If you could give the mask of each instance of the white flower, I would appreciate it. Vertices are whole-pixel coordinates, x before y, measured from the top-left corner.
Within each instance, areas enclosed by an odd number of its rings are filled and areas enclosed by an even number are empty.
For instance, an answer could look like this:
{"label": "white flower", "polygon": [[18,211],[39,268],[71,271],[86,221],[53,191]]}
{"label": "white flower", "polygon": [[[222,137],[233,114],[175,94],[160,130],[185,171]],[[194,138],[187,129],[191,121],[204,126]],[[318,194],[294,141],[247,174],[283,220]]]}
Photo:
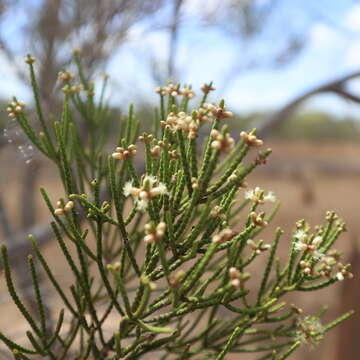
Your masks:
{"label": "white flower", "polygon": [[127,197],[132,194],[133,186],[132,187],[132,182],[128,181],[130,182],[126,182],[123,188],[124,195]]}
{"label": "white flower", "polygon": [[249,200],[255,203],[274,202],[276,201],[276,198],[273,192],[271,191],[270,191],[264,196],[263,197],[263,192],[264,192],[261,188],[257,187],[255,189],[251,189],[245,192],[245,199]]}
{"label": "white flower", "polygon": [[338,270],[337,274],[336,272],[336,277],[338,281],[342,281],[346,278],[351,279],[353,278],[353,274],[348,270],[349,266],[350,265],[345,266],[341,263],[339,263],[337,264]]}
{"label": "white flower", "polygon": [[138,200],[136,204],[138,210],[141,211],[145,211],[147,209],[148,205],[148,201],[146,200]]}
{"label": "white flower", "polygon": [[265,195],[263,200],[265,201],[263,202],[270,202],[274,203],[276,201],[276,197],[272,191],[271,191],[266,194],[268,195]]}
{"label": "white flower", "polygon": [[161,183],[159,183],[157,187],[155,187],[150,190],[151,196],[155,196],[168,194],[167,193],[167,188],[165,184]]}
{"label": "white flower", "polygon": [[325,255],[321,252],[317,250],[316,249],[313,253],[313,255],[312,255],[314,259],[315,260],[317,261],[322,259]]}
{"label": "white flower", "polygon": [[340,272],[339,271],[336,275],[337,280],[339,281],[343,281],[344,279],[344,275]]}
{"label": "white flower", "polygon": [[308,236],[306,232],[304,230],[300,229],[295,232],[294,237],[303,242],[305,242]]}
{"label": "white flower", "polygon": [[322,241],[322,237],[320,236],[316,236],[309,244],[308,240],[308,235],[304,230],[300,229],[294,234],[294,237],[298,239],[294,246],[295,251],[306,251],[310,253],[311,253],[313,259],[317,261],[323,258],[325,255],[317,249],[319,245],[320,245]]}
{"label": "white flower", "polygon": [[303,251],[307,250],[308,246],[306,243],[299,241],[297,241],[294,246],[295,251]]}
{"label": "white flower", "polygon": [[245,199],[254,202],[254,203],[259,202],[261,194],[262,194],[262,190],[258,187],[254,188],[256,189],[251,189],[245,192]]}
{"label": "white flower", "polygon": [[313,239],[312,244],[317,247],[321,244],[322,240],[323,240],[321,236],[317,236]]}
{"label": "white flower", "polygon": [[154,186],[157,181],[156,177],[148,175],[144,177],[142,184],[139,188],[133,186],[131,182],[125,183],[123,190],[125,196],[127,197],[131,195],[135,198],[138,210],[142,211],[146,210],[148,205],[148,201],[152,198],[160,195],[167,194],[167,189],[165,184],[160,183],[156,186]]}
{"label": "white flower", "polygon": [[307,316],[304,318],[298,320],[298,329],[296,332],[296,339],[304,343],[313,345],[320,341],[323,337],[324,329],[318,317],[312,316]]}

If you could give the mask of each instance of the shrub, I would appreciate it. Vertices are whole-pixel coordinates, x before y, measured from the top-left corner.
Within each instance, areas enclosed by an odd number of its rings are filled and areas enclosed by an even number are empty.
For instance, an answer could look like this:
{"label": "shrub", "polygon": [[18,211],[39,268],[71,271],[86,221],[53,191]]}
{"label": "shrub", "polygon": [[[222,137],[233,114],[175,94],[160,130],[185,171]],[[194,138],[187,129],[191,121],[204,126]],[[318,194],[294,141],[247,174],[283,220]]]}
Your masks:
{"label": "shrub", "polygon": [[[301,308],[282,300],[288,293],[317,291],[351,276],[350,265],[341,265],[339,253],[331,248],[346,227],[333,212],[327,212],[325,224],[312,229],[304,220],[297,222],[295,229],[283,246],[289,246],[288,256],[281,261],[276,254],[283,231],[278,227],[270,244],[257,239],[276,213],[279,205],[273,193],[258,188],[246,190],[246,177],[257,167],[266,163],[270,149],[254,153],[264,142],[256,137],[256,130],[241,133],[236,144],[224,122],[232,116],[222,101],[217,105],[206,103],[208,93],[213,90],[211,83],[202,87],[203,95],[199,105],[190,111],[189,106],[195,94],[191,88],[172,84],[157,89],[161,103],[153,124],[153,133],[138,136],[139,125],[131,105],[127,118],[121,122],[118,140],[111,155],[106,147],[113,131],[109,124],[111,118],[101,94],[98,104],[94,99],[94,85],[85,78],[79,53],[74,53],[79,72],[80,84],[75,84],[73,76],[65,70],[58,75],[63,84],[63,112],[54,123],[43,115],[33,67],[34,58],[27,56],[41,133],[37,133],[28,121],[23,103],[14,98],[8,108],[9,116],[16,120],[37,149],[57,166],[64,188],[64,196],[54,204],[44,188],[41,193],[53,217],[51,224],[55,237],[73,276],[73,282],[69,289],[64,289],[53,273],[51,261],[43,256],[35,238],[29,235],[34,254],[28,258],[38,313],[32,315],[21,301],[13,284],[6,246],[2,246],[2,259],[9,293],[31,328],[26,334],[30,344],[18,344],[1,333],[0,337],[17,359],[32,359],[42,355],[52,359],[138,359],[155,350],[159,358],[194,359],[224,359],[229,353],[258,352],[261,359],[286,359],[303,343],[314,344],[329,330],[350,316],[350,312],[323,326],[320,321],[321,314],[305,316]],[[53,308],[55,325],[51,327],[44,308],[44,301],[38,279],[38,267],[42,268],[65,307],[56,313]],[[199,144],[198,131],[211,126],[210,135]],[[263,258],[265,266],[252,266],[259,256]],[[140,175],[137,169],[144,162],[144,174]],[[69,326],[64,321],[64,316],[69,317]],[[114,323],[110,336],[107,330]]]}

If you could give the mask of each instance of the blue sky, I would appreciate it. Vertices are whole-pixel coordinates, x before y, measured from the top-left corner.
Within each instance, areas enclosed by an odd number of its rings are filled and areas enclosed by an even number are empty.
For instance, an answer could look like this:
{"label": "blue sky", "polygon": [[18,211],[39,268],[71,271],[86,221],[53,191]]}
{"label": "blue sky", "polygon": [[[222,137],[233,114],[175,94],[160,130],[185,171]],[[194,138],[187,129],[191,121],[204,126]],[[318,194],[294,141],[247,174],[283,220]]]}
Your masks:
{"label": "blue sky", "polygon": [[[297,95],[315,86],[360,67],[360,3],[352,0],[291,0],[280,1],[269,28],[259,42],[250,46],[240,44],[235,37],[217,28],[203,28],[199,22],[199,12],[203,12],[218,4],[219,0],[187,0],[184,10],[184,22],[180,34],[179,50],[176,61],[182,83],[192,83],[195,89],[203,83],[212,80],[219,88],[218,96],[225,97],[229,107],[237,111],[247,111],[278,108]],[[144,59],[149,51],[153,51],[159,61],[165,60],[167,55],[167,36],[162,32],[145,32],[146,26],[139,25],[133,28],[129,36],[131,43],[117,50],[105,70],[111,75],[113,91],[111,102],[116,106],[119,102],[128,101],[139,93],[147,101],[153,101],[156,95],[151,95],[154,84],[148,73],[149,65]],[[278,69],[258,68],[233,74],[228,81],[224,81],[224,74],[241,59],[245,59],[254,52],[263,56],[280,42],[282,38],[289,31],[297,31],[306,35],[306,47],[291,63]],[[307,106],[332,111],[340,115],[360,115],[359,106],[340,100],[334,96],[324,95],[313,99]],[[30,92],[16,78],[12,67],[0,59],[0,74],[3,84],[0,94],[8,96],[10,91],[27,100]],[[352,83],[352,89],[360,94],[360,81]],[[14,36],[17,32],[13,25],[8,32]],[[256,0],[263,2],[267,0]]]}
{"label": "blue sky", "polygon": [[[307,44],[299,56],[289,64],[276,70],[272,69],[257,69],[242,72],[234,76],[229,86],[224,89],[222,85],[224,70],[238,59],[240,50],[246,55],[247,48],[240,48],[237,40],[217,29],[202,29],[196,21],[196,10],[192,9],[190,18],[185,24],[181,33],[179,54],[177,63],[181,70],[181,82],[190,82],[196,87],[206,81],[212,80],[220,86],[221,95],[228,99],[228,103],[237,110],[250,111],[265,108],[277,108],[295,96],[312,87],[360,67],[360,4],[350,0],[320,0],[314,1],[300,0],[282,1],[277,11],[274,22],[278,28],[274,34],[281,34],[290,28],[307,34]],[[308,106],[334,111],[340,115],[358,114],[359,109],[357,105],[350,104],[330,95],[323,95],[313,99]],[[118,62],[137,68],[142,68],[137,53],[133,55],[124,49],[119,56],[114,58],[114,70]],[[135,43],[135,47],[139,47],[144,42],[148,41],[156,47],[160,58],[165,38],[155,32]],[[271,34],[257,45],[265,54],[274,39]],[[114,72],[115,78],[120,80],[123,72]],[[360,86],[354,82],[352,87],[360,92]],[[135,82],[141,83],[141,71]],[[203,0],[192,1],[202,6]],[[166,53],[166,48],[162,51]]]}

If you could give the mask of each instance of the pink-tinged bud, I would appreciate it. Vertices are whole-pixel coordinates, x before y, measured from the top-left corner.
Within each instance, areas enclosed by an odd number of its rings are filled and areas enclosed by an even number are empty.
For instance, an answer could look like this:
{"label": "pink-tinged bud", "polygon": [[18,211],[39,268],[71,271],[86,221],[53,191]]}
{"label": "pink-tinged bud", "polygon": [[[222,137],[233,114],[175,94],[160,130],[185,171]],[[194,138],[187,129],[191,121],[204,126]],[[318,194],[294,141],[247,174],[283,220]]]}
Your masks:
{"label": "pink-tinged bud", "polygon": [[234,279],[232,280],[231,281],[231,285],[237,289],[240,289],[241,283],[239,279]]}
{"label": "pink-tinged bud", "polygon": [[229,276],[233,279],[238,278],[239,276],[239,272],[235,267],[231,267],[229,270]]}
{"label": "pink-tinged bud", "polygon": [[212,130],[211,131],[210,136],[215,139],[220,135],[219,131],[215,129],[214,129]]}
{"label": "pink-tinged bud", "polygon": [[165,222],[160,222],[157,226],[157,231],[164,231],[162,232],[166,231],[166,226]]}
{"label": "pink-tinged bud", "polygon": [[64,207],[64,209],[67,213],[67,211],[71,211],[74,207],[74,202],[72,201],[68,201]]}
{"label": "pink-tinged bud", "polygon": [[54,210],[54,214],[57,216],[60,216],[64,214],[64,210],[62,208],[58,208]]}
{"label": "pink-tinged bud", "polygon": [[146,233],[147,232],[148,233],[152,231],[152,229],[153,229],[151,224],[147,223],[146,223],[144,227]]}
{"label": "pink-tinged bud", "polygon": [[211,143],[211,147],[216,150],[220,150],[221,148],[221,142],[217,140],[215,140]]}
{"label": "pink-tinged bud", "polygon": [[144,237],[144,242],[148,244],[150,244],[154,243],[156,239],[154,235],[153,234],[149,234]]}
{"label": "pink-tinged bud", "polygon": [[156,236],[159,238],[162,238],[165,234],[165,232],[161,230],[157,230],[156,232]]}
{"label": "pink-tinged bud", "polygon": [[121,153],[117,152],[113,153],[112,154],[112,158],[119,160],[121,160],[123,157]]}

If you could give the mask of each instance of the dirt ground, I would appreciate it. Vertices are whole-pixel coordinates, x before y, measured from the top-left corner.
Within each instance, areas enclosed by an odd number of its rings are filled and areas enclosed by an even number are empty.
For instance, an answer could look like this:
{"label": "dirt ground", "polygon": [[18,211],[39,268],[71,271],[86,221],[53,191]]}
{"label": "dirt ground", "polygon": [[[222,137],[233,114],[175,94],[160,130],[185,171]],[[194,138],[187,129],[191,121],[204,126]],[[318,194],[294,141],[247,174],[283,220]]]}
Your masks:
{"label": "dirt ground", "polygon": [[[269,144],[274,151],[267,165],[248,178],[249,187],[259,186],[267,190],[272,190],[281,201],[281,208],[270,228],[264,234],[264,239],[269,242],[276,227],[281,226],[287,234],[294,228],[294,223],[303,217],[314,225],[323,222],[326,210],[336,210],[340,217],[346,221],[348,230],[338,243],[337,248],[343,250],[347,259],[355,252],[359,244],[360,222],[359,214],[360,204],[360,145],[340,143],[299,143],[278,142]],[[0,154],[0,191],[4,195],[10,215],[16,227],[18,222],[17,210],[21,201],[18,185],[22,167],[26,166],[23,160],[9,150]],[[331,309],[329,319],[348,309],[344,305],[351,306],[351,299],[356,297],[359,286],[356,272],[350,288],[339,285],[316,294],[315,296],[306,294],[296,299],[300,303],[305,303],[305,308],[315,312],[323,305],[328,304]],[[313,350],[302,350],[292,359],[302,359],[353,360],[338,356],[339,332],[347,333],[350,337],[358,336],[348,327],[342,327],[328,335],[323,342]],[[16,340],[23,337],[24,322],[6,295],[4,284],[0,278],[0,329]],[[68,281],[66,266],[55,243],[50,243],[45,250],[46,257],[50,258],[56,274],[65,285]],[[53,169],[44,168],[38,185],[45,186],[52,199],[57,199],[62,193]],[[38,220],[48,219],[48,213],[38,194]],[[258,357],[240,355],[231,358],[235,359],[254,359]],[[360,345],[350,339],[347,346],[357,346],[357,350],[360,354]],[[282,245],[285,252],[287,244],[285,236]],[[357,314],[352,324],[360,323]]]}

